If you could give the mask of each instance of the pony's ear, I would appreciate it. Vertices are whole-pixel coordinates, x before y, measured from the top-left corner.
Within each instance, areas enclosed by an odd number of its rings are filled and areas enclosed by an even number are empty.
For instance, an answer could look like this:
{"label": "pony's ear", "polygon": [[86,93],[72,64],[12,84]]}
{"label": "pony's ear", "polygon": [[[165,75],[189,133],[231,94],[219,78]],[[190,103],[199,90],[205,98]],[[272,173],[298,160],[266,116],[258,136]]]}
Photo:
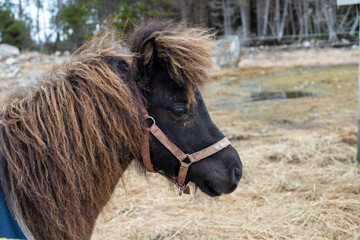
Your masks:
{"label": "pony's ear", "polygon": [[148,77],[152,77],[153,71],[154,63],[156,59],[156,54],[155,37],[150,37],[147,39],[141,44],[139,54],[140,52],[140,56],[139,63],[138,67],[141,73]]}

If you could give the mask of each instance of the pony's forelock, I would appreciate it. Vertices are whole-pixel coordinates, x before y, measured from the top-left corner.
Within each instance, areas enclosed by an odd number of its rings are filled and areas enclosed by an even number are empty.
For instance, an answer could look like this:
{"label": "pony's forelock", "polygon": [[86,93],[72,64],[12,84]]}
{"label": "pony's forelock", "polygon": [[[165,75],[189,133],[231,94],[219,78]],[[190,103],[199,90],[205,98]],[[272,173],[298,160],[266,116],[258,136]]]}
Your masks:
{"label": "pony's forelock", "polygon": [[[136,29],[130,38],[129,42],[130,50],[135,53],[139,53],[142,43],[147,39],[154,37],[155,47],[157,56],[166,66],[171,78],[181,87],[184,87],[189,102],[195,101],[195,87],[200,88],[207,82],[211,81],[209,70],[213,67],[214,45],[217,43],[214,40],[214,33],[205,28],[199,27],[192,27],[188,24],[184,23],[176,23],[170,20],[153,20],[144,27],[140,26]],[[139,59],[143,56],[138,55]]]}

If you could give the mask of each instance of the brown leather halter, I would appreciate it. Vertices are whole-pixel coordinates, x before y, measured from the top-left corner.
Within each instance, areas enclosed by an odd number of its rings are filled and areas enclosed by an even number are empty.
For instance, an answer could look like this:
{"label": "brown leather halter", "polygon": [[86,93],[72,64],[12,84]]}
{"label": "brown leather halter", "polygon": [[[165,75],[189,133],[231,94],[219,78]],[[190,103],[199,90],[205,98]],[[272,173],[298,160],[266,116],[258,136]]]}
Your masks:
{"label": "brown leather halter", "polygon": [[[190,194],[190,190],[188,186],[186,186],[185,182],[188,170],[191,164],[199,161],[210,156],[223,149],[227,147],[231,142],[225,137],[219,141],[212,145],[197,152],[190,154],[186,154],[177,147],[161,130],[156,124],[155,120],[148,113],[145,107],[141,96],[138,88],[135,83],[135,92],[139,103],[143,113],[145,119],[148,120],[150,119],[152,122],[151,126],[144,128],[143,132],[142,147],[142,157],[143,163],[148,172],[156,172],[153,168],[150,156],[150,149],[149,145],[150,137],[150,133],[161,142],[163,146],[167,148],[179,161],[181,165],[179,170],[177,179],[171,178],[161,172],[157,172],[164,176],[177,185],[179,192],[179,196],[183,192],[186,194]],[[189,159],[188,163],[183,160]]]}

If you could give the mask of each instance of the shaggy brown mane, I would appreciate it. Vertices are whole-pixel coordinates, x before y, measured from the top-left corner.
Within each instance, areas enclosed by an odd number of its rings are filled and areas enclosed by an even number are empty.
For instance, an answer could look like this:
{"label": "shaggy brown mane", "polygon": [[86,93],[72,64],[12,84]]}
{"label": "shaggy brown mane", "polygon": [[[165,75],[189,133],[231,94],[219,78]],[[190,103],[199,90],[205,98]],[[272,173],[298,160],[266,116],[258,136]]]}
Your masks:
{"label": "shaggy brown mane", "polygon": [[[144,27],[139,26],[130,37],[129,42],[130,52],[139,54],[143,42],[150,38],[154,38],[157,57],[165,63],[172,79],[181,87],[185,87],[189,102],[194,101],[194,86],[201,87],[205,83],[211,80],[209,73],[209,69],[213,66],[214,46],[214,33],[210,33],[208,29],[197,27],[192,27],[185,23],[176,23],[171,20],[153,20]],[[143,56],[137,56],[141,58]]]}
{"label": "shaggy brown mane", "polygon": [[1,112],[0,147],[2,155],[1,185],[5,192],[10,192],[12,196],[6,195],[8,203],[12,197],[12,202],[36,239],[88,239],[93,226],[88,220],[94,219],[108,200],[119,178],[133,157],[139,158],[141,134],[141,127],[138,109],[131,92],[124,82],[109,66],[105,60],[109,57],[125,57],[119,51],[120,44],[112,31],[96,36],[74,53],[70,60],[58,68],[44,76],[41,82],[10,97]]}
{"label": "shaggy brown mane", "polygon": [[[194,87],[201,87],[205,81],[209,81],[208,69],[212,64],[212,35],[202,28],[192,28],[184,24],[176,24],[170,21],[155,21],[137,29],[129,40],[130,50],[134,55],[121,53],[120,48],[121,44],[112,30],[95,36],[76,51],[68,61],[42,77],[41,81],[8,97],[0,113],[0,181],[8,206],[25,223],[36,239],[67,239],[78,240],[89,239],[98,214],[109,199],[120,176],[133,159],[140,159],[142,130],[142,117],[130,84],[135,78],[128,66],[141,59],[140,48],[143,42],[150,37],[154,37],[158,56],[166,65],[172,79],[188,93],[189,99],[194,99]],[[109,63],[109,59],[115,59],[116,66]]]}

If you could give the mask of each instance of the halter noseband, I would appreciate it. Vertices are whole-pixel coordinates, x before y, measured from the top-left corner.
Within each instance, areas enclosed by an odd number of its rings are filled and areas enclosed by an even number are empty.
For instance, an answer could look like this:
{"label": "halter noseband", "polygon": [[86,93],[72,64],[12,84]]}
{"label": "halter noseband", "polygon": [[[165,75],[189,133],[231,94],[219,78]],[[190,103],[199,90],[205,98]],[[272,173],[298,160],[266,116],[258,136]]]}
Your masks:
{"label": "halter noseband", "polygon": [[[172,182],[177,185],[179,192],[179,196],[183,192],[186,194],[190,194],[190,190],[188,186],[186,186],[185,182],[188,170],[190,165],[212,155],[228,146],[231,142],[225,137],[219,141],[212,145],[197,152],[190,154],[186,154],[181,150],[170,140],[168,138],[156,124],[155,120],[148,113],[145,107],[137,85],[135,83],[135,92],[142,111],[145,119],[147,120],[151,120],[152,122],[151,126],[143,129],[142,149],[142,153],[141,153],[144,166],[150,172],[156,172],[153,168],[150,156],[150,149],[149,145],[150,137],[150,133],[161,142],[163,146],[167,148],[179,161],[181,165],[179,170],[177,179],[170,178],[162,172],[158,172],[159,173],[167,178]],[[188,158],[188,163],[184,161]]]}

